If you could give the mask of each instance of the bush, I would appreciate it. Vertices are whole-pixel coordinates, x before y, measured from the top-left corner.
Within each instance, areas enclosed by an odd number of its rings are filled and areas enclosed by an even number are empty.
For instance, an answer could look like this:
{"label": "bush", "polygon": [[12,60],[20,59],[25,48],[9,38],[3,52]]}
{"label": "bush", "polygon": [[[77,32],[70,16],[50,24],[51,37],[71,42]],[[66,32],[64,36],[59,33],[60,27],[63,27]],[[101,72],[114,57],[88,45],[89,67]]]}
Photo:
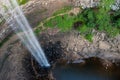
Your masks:
{"label": "bush", "polygon": [[41,29],[36,29],[34,32],[36,35],[40,33],[41,31]]}
{"label": "bush", "polygon": [[85,40],[86,39],[90,42],[94,41],[93,40],[93,34],[86,34],[85,36]]}
{"label": "bush", "polygon": [[25,4],[30,0],[18,0],[19,5],[21,5]]}
{"label": "bush", "polygon": [[[111,3],[112,5],[114,0],[113,1],[109,1],[105,0],[104,1],[103,0],[99,6],[95,8],[91,8],[83,10],[82,13],[79,14],[76,20],[81,21],[84,23],[83,26],[84,27],[80,29],[80,33],[83,29],[83,33],[84,31],[88,33],[87,30],[88,32],[89,28],[93,28],[99,31],[103,31],[107,33],[109,35],[107,36],[113,37],[117,35],[118,33],[119,35],[120,29],[120,17],[119,19],[120,15],[120,11],[119,10],[117,11],[112,11],[110,7]],[[84,26],[85,24],[86,26],[86,27]]]}
{"label": "bush", "polygon": [[111,18],[112,26],[114,26],[118,28],[120,28],[120,10],[116,11],[115,11],[111,14]]}
{"label": "bush", "polygon": [[49,20],[44,23],[44,26],[53,28],[54,27],[59,27],[57,28],[61,29],[61,31],[67,31],[71,29],[72,29],[72,24],[73,26],[75,16],[71,16],[67,14],[66,15],[60,16],[56,16],[56,17]]}

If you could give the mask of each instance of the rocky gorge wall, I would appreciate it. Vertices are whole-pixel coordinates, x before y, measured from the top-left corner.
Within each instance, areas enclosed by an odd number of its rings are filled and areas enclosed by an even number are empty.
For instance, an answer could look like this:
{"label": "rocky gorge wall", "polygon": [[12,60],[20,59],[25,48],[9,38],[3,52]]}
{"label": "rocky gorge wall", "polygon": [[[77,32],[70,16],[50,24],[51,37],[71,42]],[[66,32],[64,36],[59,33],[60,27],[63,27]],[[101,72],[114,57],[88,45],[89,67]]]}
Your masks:
{"label": "rocky gorge wall", "polygon": [[[94,35],[95,34],[93,38],[93,42],[90,42],[85,39],[81,36],[79,32],[73,31],[63,33],[59,32],[53,35],[52,36],[49,32],[51,31],[52,32],[55,30],[53,29],[41,34],[42,38],[41,36],[40,39],[41,41],[45,41],[44,43],[50,42],[49,41],[54,43],[55,42],[60,41],[62,45],[62,48],[64,48],[64,50],[69,60],[77,60],[85,58],[93,57],[97,57],[102,59],[107,60],[113,63],[116,62],[120,62],[120,35],[119,35],[114,38],[108,38],[108,37],[105,33],[101,32],[96,32],[98,31],[93,30]],[[47,41],[44,40],[49,40]],[[42,36],[43,35],[45,36]]]}
{"label": "rocky gorge wall", "polygon": [[[50,57],[50,58],[47,59],[52,63],[50,64],[55,64],[54,62],[58,61],[56,59],[60,57],[68,61],[66,62],[69,63],[84,63],[84,59],[88,59],[92,57],[99,58],[101,59],[101,62],[104,68],[105,67],[107,69],[112,66],[112,64],[120,65],[116,63],[120,63],[120,36],[118,36],[114,38],[108,38],[108,36],[104,33],[93,30],[94,35],[95,34],[93,38],[93,42],[90,42],[85,39],[80,34],[80,33],[73,30],[68,32],[57,32],[56,34],[56,29],[49,29],[44,32],[40,33],[38,37],[39,40],[43,49],[44,50],[46,55]],[[27,50],[18,38],[16,38],[16,34],[9,39],[13,39],[11,41],[4,45],[4,47],[0,48],[0,53],[1,51],[0,58],[0,63],[2,63],[4,58],[3,56],[8,56],[6,60],[4,60],[3,67],[0,66],[1,73],[0,74],[0,79],[3,80],[8,80],[6,79],[13,80],[25,79],[28,80],[35,80],[33,75],[31,75],[35,72],[30,73],[29,71],[31,71],[31,56]],[[55,32],[54,34],[51,34],[51,32]],[[63,54],[62,55],[62,56],[59,55]],[[12,74],[13,73],[15,74]]]}

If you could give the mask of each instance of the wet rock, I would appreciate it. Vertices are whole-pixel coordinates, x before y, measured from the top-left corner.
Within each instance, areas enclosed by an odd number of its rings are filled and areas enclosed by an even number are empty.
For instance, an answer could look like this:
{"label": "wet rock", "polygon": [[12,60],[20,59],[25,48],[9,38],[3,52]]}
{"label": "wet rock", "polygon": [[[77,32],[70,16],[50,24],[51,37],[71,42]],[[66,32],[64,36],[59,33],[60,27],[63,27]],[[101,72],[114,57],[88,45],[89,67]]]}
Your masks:
{"label": "wet rock", "polygon": [[101,60],[101,62],[103,66],[106,70],[109,69],[111,69],[113,67],[113,63],[111,61],[105,60]]}
{"label": "wet rock", "polygon": [[85,61],[83,60],[76,60],[71,63],[77,64],[75,63],[85,63]]}
{"label": "wet rock", "polygon": [[50,43],[45,45],[44,50],[45,53],[48,59],[48,60],[51,64],[52,66],[52,64],[58,62],[56,61],[62,57],[64,52],[63,51],[62,46],[61,48],[61,43],[62,42],[58,41],[54,43],[50,42]]}

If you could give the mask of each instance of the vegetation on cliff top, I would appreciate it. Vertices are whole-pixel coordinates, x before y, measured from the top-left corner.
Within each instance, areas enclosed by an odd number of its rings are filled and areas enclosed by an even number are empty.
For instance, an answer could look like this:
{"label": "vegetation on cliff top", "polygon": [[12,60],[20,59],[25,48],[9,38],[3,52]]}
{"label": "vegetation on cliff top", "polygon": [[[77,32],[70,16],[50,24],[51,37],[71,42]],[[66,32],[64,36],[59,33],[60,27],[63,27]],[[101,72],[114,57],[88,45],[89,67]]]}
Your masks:
{"label": "vegetation on cliff top", "polygon": [[74,29],[78,30],[81,34],[82,35],[88,40],[91,42],[92,40],[93,35],[92,30],[95,29],[95,30],[105,32],[109,37],[113,37],[119,34],[120,32],[120,10],[116,11],[111,10],[110,5],[114,3],[114,0],[110,1],[106,0],[102,0],[99,6],[92,8],[87,8],[83,10],[82,11],[82,12],[77,15],[77,16],[73,14],[72,15],[70,14],[66,14],[58,16],[55,15],[59,14],[64,12],[62,11],[66,12],[72,8],[70,7],[64,8],[55,12],[53,16],[57,16],[55,17],[45,21],[44,24],[45,27],[49,27],[53,28],[56,27],[60,29],[62,30],[60,31],[67,31],[73,29]]}

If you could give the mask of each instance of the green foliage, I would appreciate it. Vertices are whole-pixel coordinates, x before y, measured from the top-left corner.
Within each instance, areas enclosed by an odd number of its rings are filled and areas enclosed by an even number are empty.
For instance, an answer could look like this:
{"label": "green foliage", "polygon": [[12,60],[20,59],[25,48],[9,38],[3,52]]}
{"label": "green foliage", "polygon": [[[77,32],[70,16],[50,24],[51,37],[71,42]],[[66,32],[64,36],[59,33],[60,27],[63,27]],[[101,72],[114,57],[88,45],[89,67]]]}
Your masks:
{"label": "green foliage", "polygon": [[112,13],[111,18],[111,22],[114,24],[111,26],[114,26],[118,28],[120,28],[120,10],[117,11],[114,11],[116,12]]}
{"label": "green foliage", "polygon": [[[115,27],[112,26],[112,22],[111,22],[111,15],[110,15],[111,9],[110,6],[115,2],[115,0],[101,0],[101,3],[100,6],[98,7],[99,9],[98,9],[98,12],[95,15],[96,16],[96,25],[97,25],[97,30],[100,30],[100,31],[106,31],[108,33],[112,32],[110,31],[110,27],[111,29]],[[109,29],[108,31],[107,29]],[[106,30],[107,30],[107,31]],[[109,32],[110,31],[110,32]]]}
{"label": "green foliage", "polygon": [[[102,10],[103,8],[105,12],[106,10],[106,12],[110,10],[112,8],[110,6],[115,3],[115,0],[101,0],[100,3],[100,5],[99,5]],[[102,13],[104,13],[103,11]]]}
{"label": "green foliage", "polygon": [[61,29],[61,31],[67,31],[71,29],[74,22],[74,20],[75,16],[71,16],[67,14],[66,15],[60,16],[56,16],[56,17],[49,20],[44,23],[44,26],[54,28],[52,27],[57,27]]}
{"label": "green foliage", "polygon": [[90,42],[94,41],[93,40],[93,34],[86,34],[85,36],[85,40],[86,39]]}
{"label": "green foliage", "polygon": [[78,15],[77,19],[81,21],[82,20],[84,24],[88,27],[88,26],[92,28],[93,27],[95,27],[95,14],[92,9],[87,9],[83,10],[83,12],[79,14]]}
{"label": "green foliage", "polygon": [[36,35],[40,33],[41,31],[41,29],[36,29],[34,32]]}
{"label": "green foliage", "polygon": [[[113,37],[119,34],[120,32],[120,10],[116,11],[112,11],[110,7],[114,2],[114,0],[101,0],[101,2],[99,6],[94,8],[89,8],[85,9],[80,13],[76,16],[75,15],[71,15],[73,16],[66,14],[62,16],[56,16],[56,17],[49,20],[44,23],[44,26],[54,28],[52,27],[57,27],[61,29],[63,31],[67,31],[71,29],[72,29],[72,26],[73,28],[76,22],[81,22],[80,26],[78,23],[76,30],[77,29],[88,41],[92,42],[92,36],[93,38],[92,30],[95,29],[99,31],[103,31],[107,33],[109,35],[107,36]],[[64,9],[58,11],[53,15],[56,15],[64,12],[68,10],[67,8],[62,8]],[[72,8],[67,7],[70,9]]]}
{"label": "green foliage", "polygon": [[110,27],[106,27],[105,31],[106,31],[109,37],[114,37],[120,33],[120,29],[119,29],[115,27],[109,26]]}
{"label": "green foliage", "polygon": [[81,26],[77,29],[82,35],[85,35],[91,32],[92,28],[88,27],[85,25]]}
{"label": "green foliage", "polygon": [[72,7],[70,6],[65,6],[65,7],[57,11],[52,15],[55,16],[59,14],[64,13],[70,11]]}
{"label": "green foliage", "polygon": [[19,5],[21,5],[25,4],[30,0],[18,0]]}
{"label": "green foliage", "polygon": [[[106,32],[108,35],[108,36],[113,37],[117,35],[118,33],[119,35],[120,29],[120,11],[116,11],[116,12],[111,11],[110,6],[112,3],[113,5],[114,0],[110,1],[106,0],[102,0],[101,4],[97,7],[95,8],[91,8],[83,10],[82,13],[79,14],[77,18],[78,21],[81,21],[81,19],[84,24],[83,23],[83,28],[81,28],[80,32],[83,31],[87,32],[88,34],[89,28],[93,28],[97,30]],[[85,28],[84,26],[85,24],[86,26]],[[113,13],[112,15],[110,14]]]}

